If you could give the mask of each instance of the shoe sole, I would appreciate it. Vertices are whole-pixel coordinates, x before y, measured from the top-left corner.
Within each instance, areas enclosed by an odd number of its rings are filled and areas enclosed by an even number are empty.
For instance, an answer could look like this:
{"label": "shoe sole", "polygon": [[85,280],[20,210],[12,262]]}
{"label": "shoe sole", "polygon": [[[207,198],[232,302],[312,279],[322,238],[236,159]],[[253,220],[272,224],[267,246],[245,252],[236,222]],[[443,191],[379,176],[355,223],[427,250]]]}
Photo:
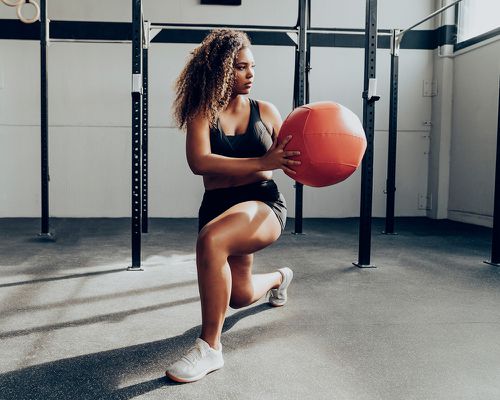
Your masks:
{"label": "shoe sole", "polygon": [[276,301],[273,302],[270,297],[268,300],[268,301],[271,306],[276,307],[280,307],[284,306],[287,302],[288,299],[283,300],[282,302]]}
{"label": "shoe sole", "polygon": [[209,370],[195,377],[186,379],[184,378],[177,377],[173,375],[167,371],[165,373],[167,377],[176,382],[183,383],[189,383],[197,381],[201,379],[207,375],[208,374],[222,368],[224,365],[223,363],[222,365],[215,368]]}

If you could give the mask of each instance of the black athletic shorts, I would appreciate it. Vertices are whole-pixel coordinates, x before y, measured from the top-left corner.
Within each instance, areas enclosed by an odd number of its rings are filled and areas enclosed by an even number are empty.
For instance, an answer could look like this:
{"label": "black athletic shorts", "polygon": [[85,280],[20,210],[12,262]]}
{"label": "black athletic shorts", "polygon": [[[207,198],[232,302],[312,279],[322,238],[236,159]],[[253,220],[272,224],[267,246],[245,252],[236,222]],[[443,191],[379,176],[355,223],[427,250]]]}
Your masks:
{"label": "black athletic shorts", "polygon": [[265,180],[240,186],[208,190],[205,191],[199,211],[199,220],[198,231],[200,231],[207,223],[233,206],[239,203],[247,201],[256,200],[261,201],[268,205],[276,215],[283,231],[285,226],[287,213],[286,203],[284,197],[279,191],[276,184],[273,180]]}

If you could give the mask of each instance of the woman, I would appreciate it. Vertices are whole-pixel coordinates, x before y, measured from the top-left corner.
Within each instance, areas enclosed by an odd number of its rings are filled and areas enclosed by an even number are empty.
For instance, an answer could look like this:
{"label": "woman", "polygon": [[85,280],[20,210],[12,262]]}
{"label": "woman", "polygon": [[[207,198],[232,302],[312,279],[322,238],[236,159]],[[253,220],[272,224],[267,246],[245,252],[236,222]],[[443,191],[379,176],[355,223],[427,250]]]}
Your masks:
{"label": "woman", "polygon": [[300,154],[296,151],[285,151],[291,136],[277,144],[277,136],[282,122],[279,112],[271,103],[247,99],[254,79],[254,62],[249,39],[245,33],[227,29],[219,29],[211,32],[195,50],[176,82],[176,99],[174,105],[174,115],[180,128],[187,130],[186,147],[187,161],[193,173],[203,176],[205,192],[199,212],[199,233],[196,246],[196,258],[202,314],[202,331],[194,346],[182,358],[167,369],[166,375],[177,382],[193,382],[224,365],[220,340],[225,314],[228,307],[239,308],[252,304],[269,292],[269,303],[274,306],[283,306],[287,300],[287,290],[294,273],[287,267],[272,273],[252,275],[253,253],[275,242],[284,229],[286,218],[286,203],[272,179],[272,170],[280,169],[293,173],[292,167],[300,162],[289,158]]}

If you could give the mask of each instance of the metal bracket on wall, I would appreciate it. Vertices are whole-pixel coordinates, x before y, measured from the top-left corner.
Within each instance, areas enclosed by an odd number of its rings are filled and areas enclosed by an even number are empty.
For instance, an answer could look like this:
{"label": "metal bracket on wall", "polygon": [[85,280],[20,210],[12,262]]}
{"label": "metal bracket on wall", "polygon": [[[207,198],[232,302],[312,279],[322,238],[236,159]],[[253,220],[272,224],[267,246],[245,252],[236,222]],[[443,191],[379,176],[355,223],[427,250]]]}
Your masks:
{"label": "metal bracket on wall", "polygon": [[294,42],[297,47],[298,47],[299,41],[299,36],[298,32],[287,32],[287,36]]}
{"label": "metal bracket on wall", "polygon": [[133,74],[132,77],[132,93],[143,93],[143,85],[142,87],[143,79],[142,74]]}
{"label": "metal bracket on wall", "polygon": [[45,37],[46,41],[46,45],[47,47],[50,46],[50,24],[51,20],[48,18],[46,18],[47,23],[46,26],[46,33]]}
{"label": "metal bracket on wall", "polygon": [[151,27],[151,24],[149,29],[150,31],[149,35],[150,37],[150,42],[164,29],[160,28]]}
{"label": "metal bracket on wall", "polygon": [[143,21],[143,49],[149,49],[152,38],[151,35],[151,22],[149,21]]}
{"label": "metal bracket on wall", "polygon": [[397,56],[399,56],[400,46],[403,36],[402,31],[401,29],[394,29],[392,30],[391,31],[391,39],[390,46],[391,54]]}
{"label": "metal bracket on wall", "polygon": [[375,78],[370,78],[368,82],[368,90],[363,92],[361,97],[365,99],[369,102],[374,102],[379,100],[380,96],[376,95],[377,87],[377,79]]}

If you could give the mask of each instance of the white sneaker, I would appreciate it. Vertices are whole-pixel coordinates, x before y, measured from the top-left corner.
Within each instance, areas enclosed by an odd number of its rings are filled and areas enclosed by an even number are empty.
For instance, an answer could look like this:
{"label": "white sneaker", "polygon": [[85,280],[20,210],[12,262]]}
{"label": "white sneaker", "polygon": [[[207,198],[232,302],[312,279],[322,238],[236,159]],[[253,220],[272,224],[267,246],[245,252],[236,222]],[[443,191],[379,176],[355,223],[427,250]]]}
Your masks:
{"label": "white sneaker", "polygon": [[290,268],[287,267],[277,270],[282,274],[283,278],[282,282],[277,289],[271,289],[269,292],[269,303],[273,306],[277,307],[282,306],[287,302],[287,289],[293,278],[293,272]]}
{"label": "white sneaker", "polygon": [[211,348],[209,344],[200,338],[197,338],[193,347],[179,360],[173,364],[167,369],[166,374],[169,378],[177,382],[185,383],[197,381],[209,373],[223,367],[224,363],[222,355],[222,346],[217,350]]}

